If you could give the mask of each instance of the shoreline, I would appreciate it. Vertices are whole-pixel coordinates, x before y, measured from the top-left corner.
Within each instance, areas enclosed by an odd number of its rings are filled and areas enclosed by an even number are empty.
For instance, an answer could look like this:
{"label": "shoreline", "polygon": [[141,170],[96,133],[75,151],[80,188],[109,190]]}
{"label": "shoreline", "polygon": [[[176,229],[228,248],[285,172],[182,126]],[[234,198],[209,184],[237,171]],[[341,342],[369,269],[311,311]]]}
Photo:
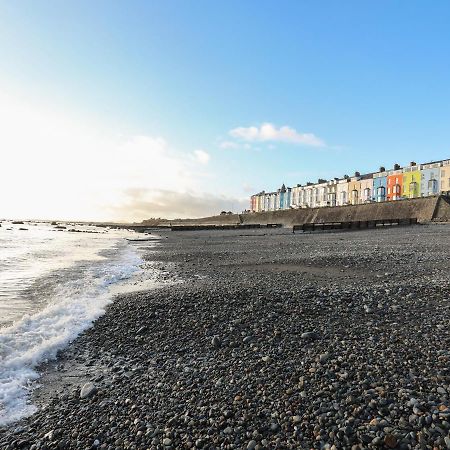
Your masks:
{"label": "shoreline", "polygon": [[[450,323],[448,265],[450,225],[414,227],[413,228],[314,235],[293,235],[287,231],[255,232],[242,236],[232,231],[167,233],[162,245],[152,248],[145,259],[165,270],[167,285],[117,296],[103,315],[46,367],[34,397],[42,408],[36,414],[0,431],[0,449],[100,448],[105,449],[176,448],[334,448],[411,448],[421,445],[443,449],[450,445],[450,358],[448,330]],[[91,395],[80,399],[81,387],[90,381],[94,386]]]}

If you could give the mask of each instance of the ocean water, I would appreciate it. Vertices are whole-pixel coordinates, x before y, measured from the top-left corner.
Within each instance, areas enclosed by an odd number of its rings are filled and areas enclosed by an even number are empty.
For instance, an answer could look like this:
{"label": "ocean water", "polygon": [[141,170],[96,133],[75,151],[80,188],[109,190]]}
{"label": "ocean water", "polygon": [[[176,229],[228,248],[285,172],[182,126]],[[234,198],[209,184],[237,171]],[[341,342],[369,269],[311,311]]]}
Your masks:
{"label": "ocean water", "polygon": [[[37,408],[30,402],[29,393],[38,377],[36,367],[44,361],[55,358],[58,351],[74,339],[103,313],[117,287],[128,282],[140,271],[142,260],[135,247],[126,241],[126,237],[136,237],[130,232],[123,230],[106,230],[101,228],[85,226],[70,226],[65,230],[60,231],[48,224],[36,224],[14,225],[4,222],[0,228],[0,426],[8,425],[21,418],[33,414]],[[68,232],[69,227],[85,232]]]}

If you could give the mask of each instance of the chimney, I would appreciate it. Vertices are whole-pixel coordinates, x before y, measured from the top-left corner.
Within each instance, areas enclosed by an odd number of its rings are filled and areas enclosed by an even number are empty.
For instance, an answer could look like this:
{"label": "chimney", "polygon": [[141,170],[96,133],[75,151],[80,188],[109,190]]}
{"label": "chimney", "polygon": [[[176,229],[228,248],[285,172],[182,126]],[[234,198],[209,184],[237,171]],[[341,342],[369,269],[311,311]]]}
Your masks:
{"label": "chimney", "polygon": [[318,180],[318,184],[319,184],[327,182],[327,180],[319,178]]}
{"label": "chimney", "polygon": [[412,161],[411,163],[410,161],[410,165],[411,167],[416,166],[416,162]]}
{"label": "chimney", "polygon": [[354,176],[356,177],[360,177],[360,172],[356,171]]}
{"label": "chimney", "polygon": [[400,169],[400,165],[396,163],[395,165],[394,163],[394,170],[399,170]]}
{"label": "chimney", "polygon": [[345,176],[342,178],[347,179],[350,177],[348,175],[343,175]]}
{"label": "chimney", "polygon": [[385,172],[386,170],[384,166],[380,166],[379,171],[380,172]]}

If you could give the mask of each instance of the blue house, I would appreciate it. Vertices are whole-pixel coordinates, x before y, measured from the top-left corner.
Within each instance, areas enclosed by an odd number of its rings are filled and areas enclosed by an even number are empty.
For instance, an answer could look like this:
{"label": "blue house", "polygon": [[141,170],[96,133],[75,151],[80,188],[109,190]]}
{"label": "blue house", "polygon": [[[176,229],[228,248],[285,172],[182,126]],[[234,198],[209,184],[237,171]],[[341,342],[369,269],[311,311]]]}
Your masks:
{"label": "blue house", "polygon": [[278,188],[278,208],[276,209],[286,209],[287,199],[288,195],[287,194],[287,190],[285,186],[285,184],[283,184],[279,190]]}
{"label": "blue house", "polygon": [[384,167],[380,167],[380,172],[373,174],[373,199],[377,202],[381,202],[386,201],[387,181],[387,174]]}
{"label": "blue house", "polygon": [[421,191],[421,196],[430,196],[439,194],[441,189],[440,176],[440,168],[443,162],[433,162],[422,165],[421,174],[421,181],[420,185]]}

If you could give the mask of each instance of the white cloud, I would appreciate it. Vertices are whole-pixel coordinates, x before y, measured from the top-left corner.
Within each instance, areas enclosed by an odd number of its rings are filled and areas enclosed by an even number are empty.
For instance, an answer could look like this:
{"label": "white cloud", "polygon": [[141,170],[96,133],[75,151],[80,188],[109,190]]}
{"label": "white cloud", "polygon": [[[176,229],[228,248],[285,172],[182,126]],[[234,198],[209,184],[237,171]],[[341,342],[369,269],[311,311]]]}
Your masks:
{"label": "white cloud", "polygon": [[245,127],[238,127],[230,130],[229,135],[237,139],[249,142],[284,142],[302,145],[318,147],[324,146],[326,144],[319,138],[311,133],[300,133],[288,126],[282,126],[278,128],[274,125],[270,123],[264,123],[258,127],[257,126]]}
{"label": "white cloud", "polygon": [[181,194],[187,192],[200,193],[204,188],[200,181],[205,178],[205,164],[210,157],[206,152],[198,150],[194,154],[173,149],[166,140],[157,136],[118,136],[115,130],[100,130],[99,126],[81,119],[72,117],[61,111],[53,110],[47,106],[20,99],[0,90],[0,166],[4,169],[0,178],[0,218],[35,218],[89,220],[142,220],[147,216],[136,216],[121,209],[121,217],[113,215],[114,208],[127,203],[129,189],[144,189],[147,193],[165,191]]}
{"label": "white cloud", "polygon": [[209,162],[210,158],[210,156],[206,151],[199,149],[198,149],[193,152],[194,154],[195,159],[201,164],[205,165]]}

